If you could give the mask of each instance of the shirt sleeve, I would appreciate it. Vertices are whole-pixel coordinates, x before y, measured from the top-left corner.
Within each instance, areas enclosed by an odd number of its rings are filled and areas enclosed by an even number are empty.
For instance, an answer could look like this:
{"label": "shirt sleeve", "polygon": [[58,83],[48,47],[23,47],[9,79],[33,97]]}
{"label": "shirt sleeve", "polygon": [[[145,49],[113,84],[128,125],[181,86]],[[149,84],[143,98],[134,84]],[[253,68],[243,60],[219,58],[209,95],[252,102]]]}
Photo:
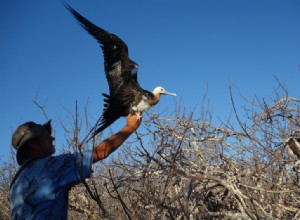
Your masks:
{"label": "shirt sleeve", "polygon": [[57,165],[56,170],[60,172],[55,172],[58,174],[60,173],[61,175],[59,178],[59,185],[62,186],[72,186],[77,184],[81,182],[85,179],[90,177],[92,172],[93,152],[92,150],[88,150],[80,153],[80,152],[72,154],[66,154],[57,156],[58,161],[60,161]]}

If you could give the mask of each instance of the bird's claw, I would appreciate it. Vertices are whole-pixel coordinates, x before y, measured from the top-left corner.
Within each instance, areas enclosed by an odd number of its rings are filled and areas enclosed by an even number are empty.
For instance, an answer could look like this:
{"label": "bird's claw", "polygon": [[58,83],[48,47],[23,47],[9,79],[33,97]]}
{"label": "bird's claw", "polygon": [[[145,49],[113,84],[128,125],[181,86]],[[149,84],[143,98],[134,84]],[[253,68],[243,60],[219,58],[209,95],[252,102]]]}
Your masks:
{"label": "bird's claw", "polygon": [[136,112],[137,119],[139,120],[143,117],[142,116],[141,112]]}

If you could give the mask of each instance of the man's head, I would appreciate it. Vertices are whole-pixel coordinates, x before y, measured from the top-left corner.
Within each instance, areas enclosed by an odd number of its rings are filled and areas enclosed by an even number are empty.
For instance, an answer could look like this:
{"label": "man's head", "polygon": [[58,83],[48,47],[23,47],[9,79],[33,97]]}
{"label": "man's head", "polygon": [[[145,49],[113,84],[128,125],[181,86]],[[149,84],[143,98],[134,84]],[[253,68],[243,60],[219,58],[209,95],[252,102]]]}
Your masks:
{"label": "man's head", "polygon": [[12,145],[17,151],[17,158],[24,160],[21,157],[34,157],[41,157],[50,155],[54,153],[55,151],[54,147],[52,143],[54,139],[51,135],[52,128],[50,119],[48,122],[42,125],[31,122],[27,122],[19,126],[13,134],[12,137]]}
{"label": "man's head", "polygon": [[51,133],[52,128],[51,125],[51,120],[48,121],[48,122],[43,125],[37,124],[33,122],[27,122],[19,126],[16,130],[12,136],[12,143],[13,147],[17,150],[19,150],[23,145],[24,144],[31,139],[37,138],[41,136],[44,131],[47,131],[50,135]]}

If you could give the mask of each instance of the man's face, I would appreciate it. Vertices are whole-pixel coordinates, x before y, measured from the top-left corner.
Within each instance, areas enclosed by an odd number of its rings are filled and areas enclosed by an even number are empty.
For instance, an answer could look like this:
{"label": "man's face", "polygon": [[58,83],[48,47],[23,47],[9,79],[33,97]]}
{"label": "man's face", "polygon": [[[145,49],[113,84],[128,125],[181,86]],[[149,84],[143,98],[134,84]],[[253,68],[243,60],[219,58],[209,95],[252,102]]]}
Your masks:
{"label": "man's face", "polygon": [[51,136],[51,134],[47,133],[49,132],[45,132],[47,131],[43,132],[41,136],[39,138],[41,145],[40,147],[42,151],[45,156],[52,155],[54,152],[55,154],[55,148],[53,144],[53,142],[55,138]]}

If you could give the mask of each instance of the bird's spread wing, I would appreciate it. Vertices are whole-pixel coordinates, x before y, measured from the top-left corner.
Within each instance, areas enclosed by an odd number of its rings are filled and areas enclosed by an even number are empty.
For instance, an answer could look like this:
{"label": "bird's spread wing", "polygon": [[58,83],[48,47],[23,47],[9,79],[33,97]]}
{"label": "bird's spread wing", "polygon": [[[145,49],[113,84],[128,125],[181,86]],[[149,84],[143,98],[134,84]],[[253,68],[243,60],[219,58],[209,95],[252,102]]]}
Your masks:
{"label": "bird's spread wing", "polygon": [[122,116],[126,116],[130,111],[130,107],[135,98],[136,93],[142,91],[142,90],[137,81],[137,77],[138,65],[129,58],[127,45],[117,36],[108,32],[94,24],[81,15],[65,2],[66,8],[70,11],[84,29],[96,39],[101,46],[104,56],[104,64],[106,77],[109,85],[110,93],[109,95],[104,94],[104,109],[101,117],[95,128],[96,129],[92,136],[92,138],[97,134],[109,126]]}
{"label": "bird's spread wing", "polygon": [[108,81],[110,90],[110,94],[113,95],[112,93],[118,93],[123,84],[128,81],[133,80],[137,81],[137,71],[138,65],[133,61],[129,59],[128,52],[128,48],[126,44],[117,36],[108,32],[105,30],[95,25],[91,22],[81,15],[69,5],[65,3],[66,8],[70,11],[79,22],[84,29],[96,39],[101,46],[104,56],[104,63],[106,76]]}

